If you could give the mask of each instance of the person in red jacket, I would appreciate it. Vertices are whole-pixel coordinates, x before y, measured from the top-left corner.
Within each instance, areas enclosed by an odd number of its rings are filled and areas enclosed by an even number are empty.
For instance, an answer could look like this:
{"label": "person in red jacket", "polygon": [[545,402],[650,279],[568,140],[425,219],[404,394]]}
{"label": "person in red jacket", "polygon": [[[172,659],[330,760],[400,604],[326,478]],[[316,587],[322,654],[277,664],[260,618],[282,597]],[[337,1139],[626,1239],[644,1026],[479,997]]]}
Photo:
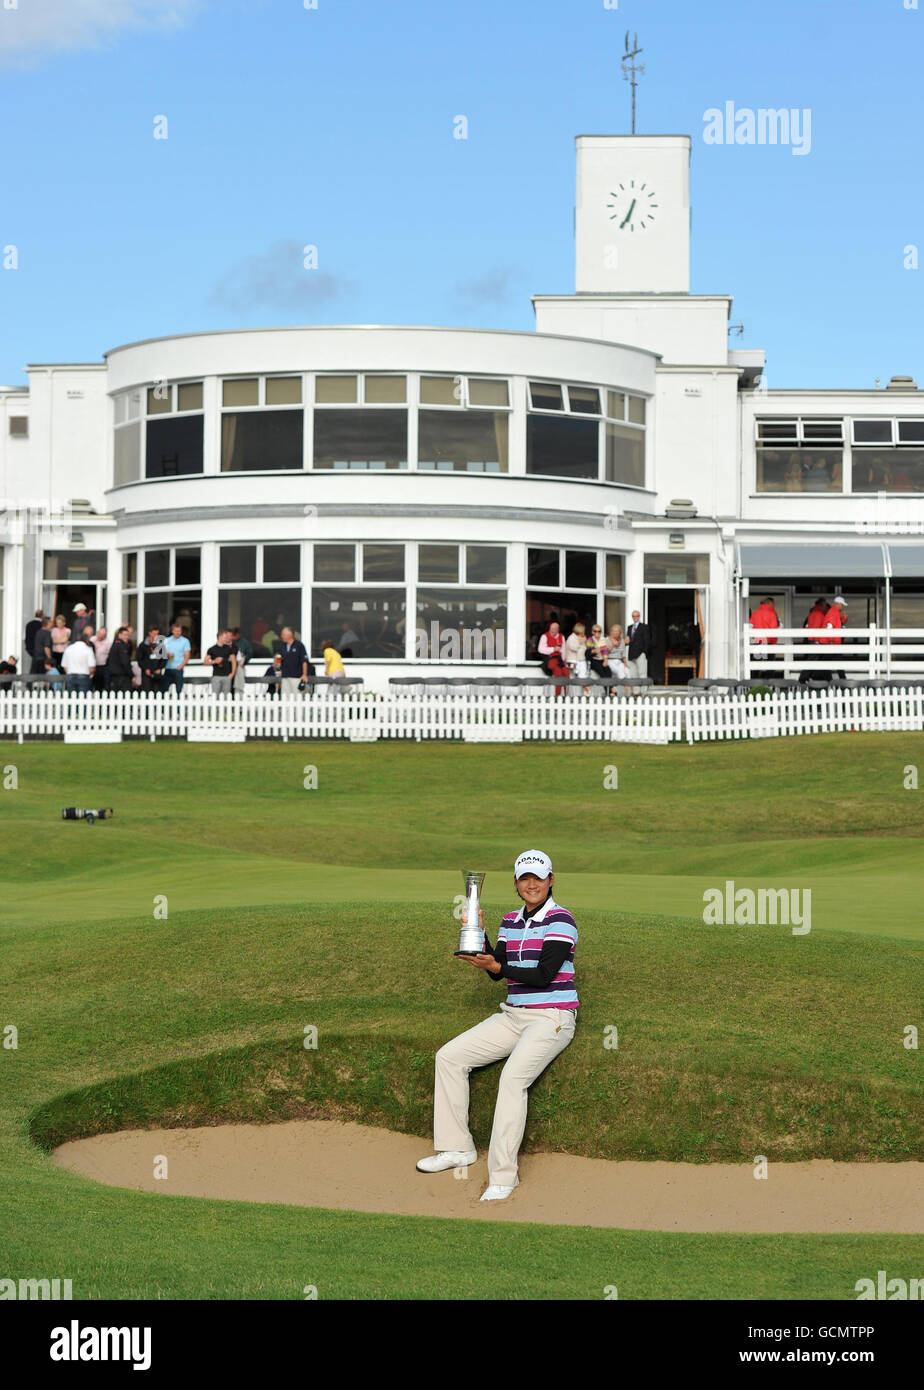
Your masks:
{"label": "person in red jacket", "polygon": [[[771,597],[764,597],[757,609],[750,614],[749,621],[751,628],[763,630],[779,628],[780,623]],[[759,649],[752,648],[751,654],[752,660],[765,660],[770,659],[770,653]],[[778,638],[773,637],[754,638],[754,642],[762,645],[777,645]]]}
{"label": "person in red jacket", "polygon": [[[839,631],[847,625],[847,600],[841,596],[836,596],[826,612],[824,620],[824,629],[832,634],[818,639],[826,645],[841,645],[843,641]],[[829,679],[833,674],[845,680],[845,671],[839,669],[836,673],[828,672]]]}
{"label": "person in red jacket", "polygon": [[[810,632],[816,632],[824,627],[825,616],[828,608],[828,602],[823,598],[818,598],[809,612],[803,625]],[[815,662],[823,658],[821,653],[817,650],[817,646],[823,639],[818,636],[809,635],[807,641],[815,646],[815,650],[804,652],[802,656],[802,662]],[[800,682],[804,683],[820,674],[804,668],[800,673]]]}

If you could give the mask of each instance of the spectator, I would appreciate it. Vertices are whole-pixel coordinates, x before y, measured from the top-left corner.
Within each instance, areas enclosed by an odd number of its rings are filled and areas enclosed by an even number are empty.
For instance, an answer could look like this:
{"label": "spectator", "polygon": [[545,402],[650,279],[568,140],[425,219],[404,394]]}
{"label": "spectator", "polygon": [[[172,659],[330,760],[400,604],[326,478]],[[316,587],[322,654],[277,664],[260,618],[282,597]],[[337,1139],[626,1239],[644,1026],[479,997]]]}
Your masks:
{"label": "spectator", "polygon": [[282,658],[281,664],[282,672],[282,694],[293,694],[304,688],[304,683],[308,677],[308,654],[302,642],[296,639],[292,628],[287,626],[282,629],[280,639],[276,640],[274,655],[278,653]]}
{"label": "spectator", "polygon": [[253,658],[254,650],[252,642],[247,638],[242,636],[239,627],[235,627],[231,630],[231,643],[237,663],[233,684],[233,688],[236,693],[243,695],[246,688],[245,666]]}
{"label": "spectator", "polygon": [[159,628],[156,624],[149,627],[146,641],[138,646],[137,659],[141,674],[141,689],[146,692],[155,691],[161,692],[164,687],[163,674],[167,659],[164,650],[164,640],[159,633]]}
{"label": "spectator", "polygon": [[[778,628],[780,624],[774,605],[773,598],[765,597],[761,602],[757,609],[750,614],[749,621],[751,628],[763,631]],[[764,646],[777,645],[778,638],[773,637],[760,637],[753,640],[761,646],[751,648],[751,660],[765,660],[770,659],[770,652],[760,649]]]}
{"label": "spectator", "polygon": [[627,652],[629,675],[643,678],[648,676],[648,663],[651,651],[651,635],[648,625],[642,622],[639,610],[633,610],[627,634],[628,639]]}
{"label": "spectator", "polygon": [[112,641],[108,636],[106,627],[101,627],[92,639],[96,658],[96,673],[93,684],[96,690],[101,691],[108,689],[108,673],[106,668]]}
{"label": "spectator", "polygon": [[[841,645],[843,640],[839,632],[847,625],[848,615],[848,604],[846,599],[839,595],[834,597],[824,617],[824,628],[826,632],[830,631],[832,635],[819,638],[820,642],[826,645]],[[826,672],[829,679],[835,674],[841,679],[846,679],[845,672],[842,668],[836,672]]]}
{"label": "spectator", "polygon": [[[358,644],[360,640],[359,636],[353,629],[350,622],[346,620],[341,623],[340,656],[353,658],[353,644]],[[405,627],[403,620],[396,623],[396,631],[403,639]]]}
{"label": "spectator", "polygon": [[55,668],[51,631],[52,621],[51,617],[44,617],[40,629],[36,632],[33,641],[33,647],[32,674],[43,674]]}
{"label": "spectator", "polygon": [[171,635],[164,640],[164,652],[167,659],[162,678],[164,692],[175,687],[178,696],[182,691],[184,678],[183,671],[192,651],[189,640],[183,633],[182,623],[175,618],[171,625]]}
{"label": "spectator", "polygon": [[54,664],[58,670],[62,670],[62,658],[71,636],[71,629],[67,627],[64,615],[58,614],[55,619],[54,624],[51,629],[52,647]]}
{"label": "spectator", "polygon": [[267,684],[267,696],[273,697],[278,695],[281,687],[282,679],[282,655],[278,653],[273,658],[271,665],[267,668],[263,678]]}
{"label": "spectator", "polygon": [[34,657],[33,646],[36,633],[41,629],[44,617],[43,609],[40,609],[35,612],[34,618],[26,624],[25,631],[24,645],[26,654],[30,659]]}
{"label": "spectator", "polygon": [[130,626],[124,625],[118,628],[107,659],[108,688],[116,693],[126,693],[131,691],[133,682],[132,661],[132,630]]}
{"label": "spectator", "polygon": [[609,673],[605,663],[608,650],[608,645],[602,634],[602,628],[598,623],[592,626],[591,635],[588,641],[589,664],[592,671],[601,677],[606,677]]}
{"label": "spectator", "polygon": [[629,676],[629,668],[626,660],[627,650],[621,625],[617,624],[611,627],[608,640],[606,662],[609,673],[612,677],[624,679]]}
{"label": "spectator", "polygon": [[[0,662],[0,676],[15,676],[17,673],[17,659],[14,654],[5,660]],[[9,687],[6,681],[0,687],[0,691],[5,692]]]}
{"label": "spectator", "polygon": [[[549,624],[547,631],[540,637],[538,650],[542,661],[542,668],[545,674],[562,679],[569,675],[568,669],[564,661],[564,642],[558,622],[553,620]],[[564,691],[564,686],[556,684],[555,695],[560,696]]]}
{"label": "spectator", "polygon": [[[62,660],[62,669],[66,676],[66,689],[68,693],[89,693],[95,671],[96,655],[89,637],[79,636],[65,650]],[[87,631],[86,624],[82,630]]]}
{"label": "spectator", "polygon": [[322,644],[322,652],[325,663],[325,675],[334,679],[345,679],[345,671],[340,653],[330,640],[325,640]]}
{"label": "spectator", "polygon": [[95,627],[95,610],[88,610],[86,605],[82,603],[77,603],[72,611],[75,615],[72,626],[72,639],[75,640],[82,635],[87,627]]}
{"label": "spectator", "polygon": [[587,641],[585,625],[579,621],[573,625],[572,631],[565,642],[564,655],[565,662],[576,676],[581,677],[588,675]]}
{"label": "spectator", "polygon": [[232,694],[232,684],[236,669],[236,660],[231,641],[231,633],[226,628],[217,633],[217,643],[209,648],[204,658],[204,664],[212,668],[211,690],[217,694]]}

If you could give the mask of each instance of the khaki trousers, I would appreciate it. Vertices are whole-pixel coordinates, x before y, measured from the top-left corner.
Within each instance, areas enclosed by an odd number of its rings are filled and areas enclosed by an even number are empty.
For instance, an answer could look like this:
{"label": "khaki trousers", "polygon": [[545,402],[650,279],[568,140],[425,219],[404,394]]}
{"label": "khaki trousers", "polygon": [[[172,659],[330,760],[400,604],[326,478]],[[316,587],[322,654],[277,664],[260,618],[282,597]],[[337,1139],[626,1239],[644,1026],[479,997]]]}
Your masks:
{"label": "khaki trousers", "polygon": [[502,1002],[500,1011],[447,1043],[436,1053],[434,1099],[434,1145],[436,1151],[466,1151],[476,1149],[469,1127],[469,1078],[472,1068],[483,1066],[504,1057],[508,1059],[501,1073],[488,1158],[489,1183],[512,1187],[517,1181],[517,1158],[525,1127],[529,1086],[558,1054],[573,1040],[576,1010],[513,1007]]}

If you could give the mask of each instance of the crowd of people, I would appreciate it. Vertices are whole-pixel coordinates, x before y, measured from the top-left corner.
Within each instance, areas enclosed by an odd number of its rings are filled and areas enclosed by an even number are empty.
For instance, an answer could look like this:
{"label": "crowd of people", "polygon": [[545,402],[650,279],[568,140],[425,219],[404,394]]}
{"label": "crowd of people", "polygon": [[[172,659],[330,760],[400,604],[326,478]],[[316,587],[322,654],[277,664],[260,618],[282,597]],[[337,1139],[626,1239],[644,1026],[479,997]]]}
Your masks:
{"label": "crowd of people", "polygon": [[[606,637],[600,624],[592,624],[590,634],[582,621],[575,621],[568,636],[563,635],[560,622],[553,618],[539,640],[538,651],[544,672],[551,677],[563,680],[571,677],[592,679],[592,674],[604,679],[646,678],[648,660],[651,650],[651,636],[649,626],[642,622],[640,612],[635,610],[626,634],[620,624],[613,625]],[[556,695],[563,694],[564,686],[556,685]]]}
{"label": "crowd of people", "polygon": [[[121,625],[111,637],[104,626],[95,628],[95,614],[82,603],[75,605],[70,628],[63,614],[52,619],[39,609],[25,627],[25,648],[31,661],[31,675],[45,677],[44,688],[62,684],[68,692],[111,691],[182,692],[185,671],[193,649],[180,621],[172,622],[169,635],[162,634],[158,625],[149,626],[144,640],[136,644],[133,626]],[[238,627],[225,627],[216,634],[216,641],[202,657],[211,674],[210,687],[215,693],[240,694],[245,690],[245,670],[258,648],[265,654],[265,648],[242,635]],[[291,627],[283,627],[278,637],[272,635],[272,663],[264,670],[262,678],[268,696],[305,691],[316,671],[306,649]],[[346,679],[341,651],[327,639],[322,644],[326,675],[334,679]],[[18,675],[18,661],[12,656],[0,664],[0,674]]]}
{"label": "crowd of people", "polygon": [[[830,600],[820,597],[816,599],[802,625],[808,632],[807,641],[817,647],[840,646],[844,640],[841,634],[848,622],[848,599],[838,594]],[[766,596],[749,615],[749,625],[752,630],[768,634],[781,626],[773,598]],[[773,662],[776,656],[770,649],[778,644],[778,637],[766,636],[751,636],[751,660]],[[830,655],[820,651],[800,652],[799,662],[822,662],[830,659]],[[814,676],[822,678],[835,674],[842,679],[846,678],[844,669],[833,672],[820,670],[812,672],[801,671],[800,680],[805,681]]]}

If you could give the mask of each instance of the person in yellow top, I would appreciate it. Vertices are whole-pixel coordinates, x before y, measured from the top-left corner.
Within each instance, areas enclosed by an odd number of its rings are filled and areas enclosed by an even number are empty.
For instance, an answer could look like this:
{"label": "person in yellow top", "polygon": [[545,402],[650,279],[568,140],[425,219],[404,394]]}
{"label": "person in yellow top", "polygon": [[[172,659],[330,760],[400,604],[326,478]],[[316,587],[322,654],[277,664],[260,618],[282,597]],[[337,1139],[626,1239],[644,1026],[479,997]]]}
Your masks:
{"label": "person in yellow top", "polygon": [[345,671],[340,653],[328,639],[322,643],[322,652],[325,664],[325,675],[335,679],[345,679]]}

